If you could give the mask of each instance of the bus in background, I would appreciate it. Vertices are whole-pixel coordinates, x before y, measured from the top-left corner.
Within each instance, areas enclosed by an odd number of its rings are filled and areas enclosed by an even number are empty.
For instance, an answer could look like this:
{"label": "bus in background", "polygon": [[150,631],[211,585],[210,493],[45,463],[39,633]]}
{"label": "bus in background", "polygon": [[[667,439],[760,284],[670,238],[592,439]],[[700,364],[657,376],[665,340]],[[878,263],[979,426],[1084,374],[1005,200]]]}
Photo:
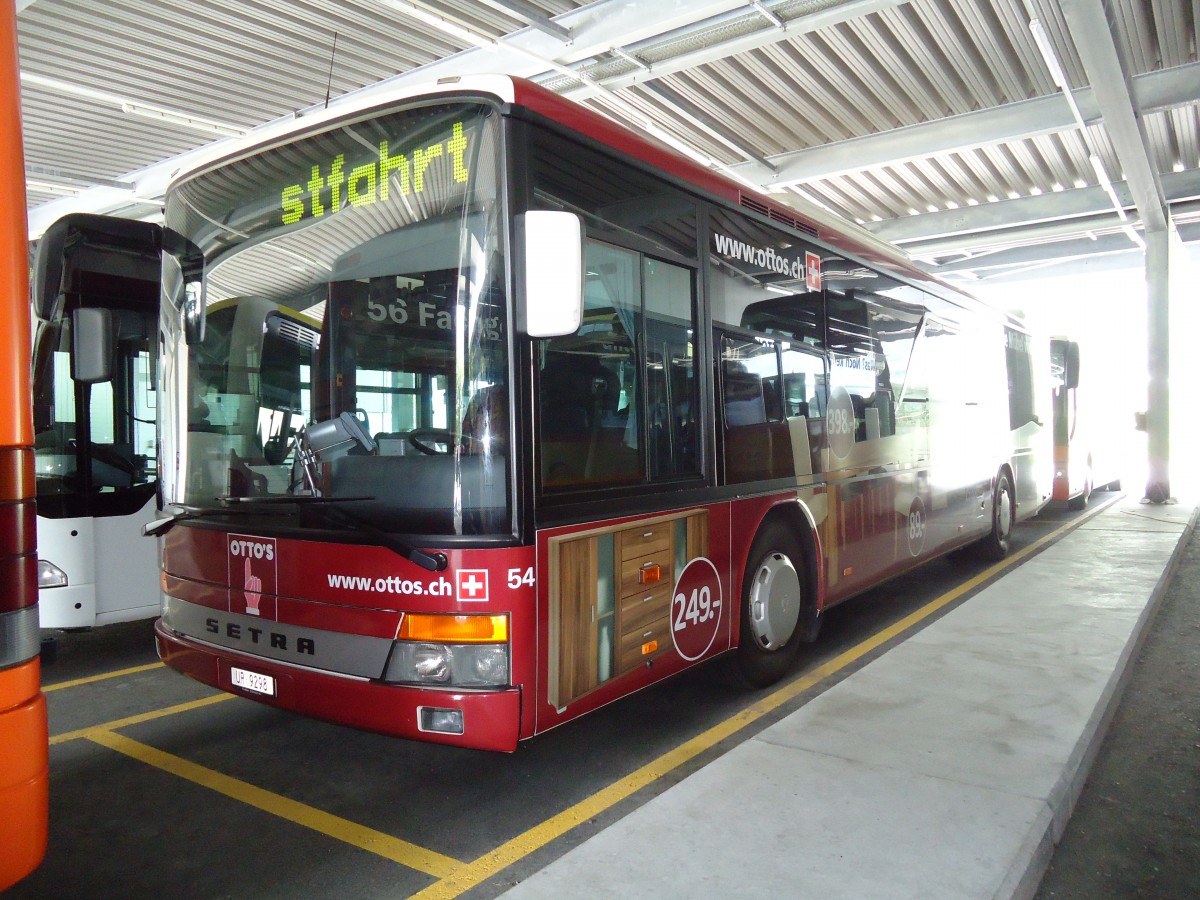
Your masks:
{"label": "bus in background", "polygon": [[15,7],[6,3],[0,13],[0,291],[2,309],[0,335],[0,892],[22,879],[42,862],[47,844],[49,799],[48,730],[45,699],[40,689],[36,531],[31,414],[29,396],[30,315],[29,311],[26,203],[20,113]]}
{"label": "bus in background", "polygon": [[750,686],[782,679],[831,606],[933,558],[973,544],[993,558],[1006,553],[1014,523],[1050,499],[1047,364],[1022,324],[927,276],[894,250],[826,214],[781,206],[526,80],[484,75],[354,100],[258,132],[172,184],[165,201],[160,402],[162,486],[169,513],[148,530],[161,536],[163,612],[154,629],[161,659],[196,680],[285,709],[404,737],[499,751],[718,655]]}
{"label": "bus in background", "polygon": [[1121,438],[1114,427],[1106,431],[1101,427],[1106,420],[1113,422],[1116,417],[1098,408],[1094,391],[1089,403],[1087,387],[1080,389],[1080,344],[1065,337],[1055,337],[1051,339],[1052,421],[1054,452],[1053,501],[1064,503],[1072,510],[1083,510],[1094,490],[1118,490],[1120,485]]}
{"label": "bus in background", "polygon": [[[160,273],[159,225],[77,213],[55,222],[40,239],[35,256],[33,302],[37,328],[34,340],[32,371],[39,558],[40,624],[43,629],[74,629],[155,616],[160,608],[157,547],[141,531],[157,512],[156,369]],[[97,331],[98,343],[79,339],[88,330]]]}

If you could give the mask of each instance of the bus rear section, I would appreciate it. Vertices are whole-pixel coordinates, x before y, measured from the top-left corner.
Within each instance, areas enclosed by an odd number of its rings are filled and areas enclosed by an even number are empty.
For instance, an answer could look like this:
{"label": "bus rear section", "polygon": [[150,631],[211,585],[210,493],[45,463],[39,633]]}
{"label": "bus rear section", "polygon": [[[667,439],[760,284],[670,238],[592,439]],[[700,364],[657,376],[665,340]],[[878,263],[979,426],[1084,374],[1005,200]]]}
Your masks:
{"label": "bus rear section", "polygon": [[1092,370],[1086,381],[1081,381],[1084,367],[1082,344],[1065,337],[1051,338],[1052,422],[1054,454],[1053,499],[1073,510],[1083,510],[1094,490],[1119,489],[1127,435],[1119,427],[1119,405],[1106,401],[1106,386],[1102,381],[1102,373]]}
{"label": "bus rear section", "polygon": [[158,613],[158,558],[154,542],[141,537],[142,526],[156,517],[157,507],[156,381],[161,229],[153,224],[75,213],[55,222],[40,239],[34,270],[34,310],[36,321],[32,367],[36,484],[38,499],[40,618],[42,629],[73,629],[150,617]]}

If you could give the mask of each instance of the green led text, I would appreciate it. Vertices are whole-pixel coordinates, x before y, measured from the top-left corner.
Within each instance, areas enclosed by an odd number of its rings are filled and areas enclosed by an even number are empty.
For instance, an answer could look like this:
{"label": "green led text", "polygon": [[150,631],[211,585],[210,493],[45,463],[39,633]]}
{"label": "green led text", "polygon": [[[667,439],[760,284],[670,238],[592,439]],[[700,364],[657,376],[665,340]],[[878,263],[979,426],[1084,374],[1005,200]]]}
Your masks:
{"label": "green led text", "polygon": [[[284,187],[281,198],[282,220],[283,224],[293,224],[308,216],[318,218],[342,208],[345,202],[354,208],[388,200],[393,177],[398,178],[398,189],[403,196],[424,192],[426,171],[435,159],[445,156],[451,160],[453,180],[463,184],[469,179],[464,159],[467,142],[461,121],[452,125],[452,136],[446,140],[412,152],[410,157],[402,153],[390,154],[388,140],[380,141],[378,160],[362,164],[345,173],[345,154],[338,154],[326,168],[313,164],[307,181]],[[328,208],[323,200],[323,195],[328,197]]]}

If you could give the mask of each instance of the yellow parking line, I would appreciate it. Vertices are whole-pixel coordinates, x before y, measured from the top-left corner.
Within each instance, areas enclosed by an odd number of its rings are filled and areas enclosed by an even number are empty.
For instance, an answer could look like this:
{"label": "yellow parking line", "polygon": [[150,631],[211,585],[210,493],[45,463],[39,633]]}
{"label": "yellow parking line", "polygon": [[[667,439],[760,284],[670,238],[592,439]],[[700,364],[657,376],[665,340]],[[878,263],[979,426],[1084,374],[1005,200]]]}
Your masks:
{"label": "yellow parking line", "polygon": [[1080,524],[1083,518],[1063,525],[935,599],[926,605],[803,676],[766,696],[730,717],[571,807],[544,821],[412,896],[421,900],[446,900],[454,898],[623,800],[785,704],[868,654]]}
{"label": "yellow parking line", "polygon": [[162,662],[153,663],[101,674],[48,685],[43,685],[41,690],[45,693],[83,685],[151,670],[164,667]]}
{"label": "yellow parking line", "polygon": [[300,803],[112,732],[97,730],[87,736],[92,741],[167,772],[289,821],[405,866],[441,878],[460,867],[461,863],[454,859],[428,850],[389,835]]}
{"label": "yellow parking line", "polygon": [[55,735],[50,737],[49,744],[54,745],[82,738],[91,738],[95,733],[106,732],[196,709],[233,699],[235,695],[222,693],[198,700],[139,714],[105,723]]}

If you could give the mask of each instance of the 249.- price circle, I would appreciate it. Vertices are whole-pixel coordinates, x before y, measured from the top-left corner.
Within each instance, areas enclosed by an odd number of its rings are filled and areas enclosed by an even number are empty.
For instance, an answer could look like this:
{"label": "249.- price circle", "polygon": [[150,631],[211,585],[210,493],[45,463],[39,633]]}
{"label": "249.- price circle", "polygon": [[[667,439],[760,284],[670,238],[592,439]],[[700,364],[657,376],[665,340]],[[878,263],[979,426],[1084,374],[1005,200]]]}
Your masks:
{"label": "249.- price circle", "polygon": [[675,585],[670,614],[672,642],[680,656],[689,661],[699,659],[711,648],[718,634],[724,604],[720,579],[714,564],[703,556],[690,561],[681,573]]}

